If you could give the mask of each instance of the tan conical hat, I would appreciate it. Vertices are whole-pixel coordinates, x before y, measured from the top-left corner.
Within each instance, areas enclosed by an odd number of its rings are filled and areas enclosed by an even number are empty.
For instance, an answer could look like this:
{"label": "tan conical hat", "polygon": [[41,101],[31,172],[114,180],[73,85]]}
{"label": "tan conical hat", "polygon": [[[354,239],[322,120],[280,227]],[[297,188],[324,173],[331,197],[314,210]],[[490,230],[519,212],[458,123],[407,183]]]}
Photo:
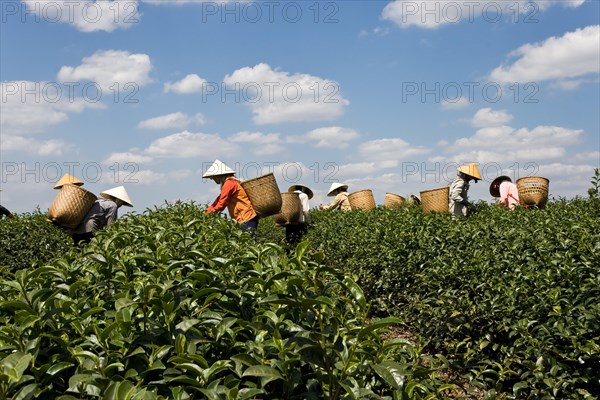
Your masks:
{"label": "tan conical hat", "polygon": [[296,184],[289,187],[288,192],[293,192],[297,190],[299,190],[306,194],[307,194],[308,198],[312,200],[313,194],[312,190],[305,185],[300,184]]}
{"label": "tan conical hat", "polygon": [[327,194],[327,196],[332,196],[333,194],[331,193],[340,188],[343,188],[343,190],[347,190],[348,189],[348,185],[347,184],[337,183],[332,183],[332,184]]}
{"label": "tan conical hat", "polygon": [[209,169],[204,173],[203,178],[208,178],[221,175],[226,175],[235,174],[235,171],[219,160],[218,159],[213,162],[213,163]]}
{"label": "tan conical hat", "polygon": [[124,205],[131,207],[133,207],[132,203],[128,194],[123,186],[119,186],[105,191],[100,193],[102,197],[110,199],[112,197],[120,200],[123,201]]}
{"label": "tan conical hat", "polygon": [[478,180],[482,180],[482,178],[478,169],[475,163],[470,163],[472,164],[464,165],[458,168],[458,172],[459,171],[474,178]]}
{"label": "tan conical hat", "polygon": [[65,184],[72,184],[77,186],[81,186],[85,184],[77,178],[69,174],[66,174],[62,176],[62,177],[57,183],[54,188],[54,189],[58,189],[62,188]]}

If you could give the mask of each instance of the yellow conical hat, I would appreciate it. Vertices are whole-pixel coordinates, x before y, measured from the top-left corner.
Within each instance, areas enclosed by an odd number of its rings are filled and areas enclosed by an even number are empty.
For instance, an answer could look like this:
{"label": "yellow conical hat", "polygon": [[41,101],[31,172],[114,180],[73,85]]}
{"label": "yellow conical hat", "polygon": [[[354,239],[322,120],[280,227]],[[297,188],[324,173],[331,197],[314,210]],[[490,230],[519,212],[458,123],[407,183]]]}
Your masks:
{"label": "yellow conical hat", "polygon": [[464,165],[458,168],[458,172],[459,171],[474,178],[478,180],[482,180],[482,178],[478,169],[475,163],[470,163],[472,164]]}
{"label": "yellow conical hat", "polygon": [[54,189],[58,189],[62,188],[65,184],[72,184],[78,186],[82,186],[84,183],[77,178],[69,174],[65,174],[57,183],[54,188]]}

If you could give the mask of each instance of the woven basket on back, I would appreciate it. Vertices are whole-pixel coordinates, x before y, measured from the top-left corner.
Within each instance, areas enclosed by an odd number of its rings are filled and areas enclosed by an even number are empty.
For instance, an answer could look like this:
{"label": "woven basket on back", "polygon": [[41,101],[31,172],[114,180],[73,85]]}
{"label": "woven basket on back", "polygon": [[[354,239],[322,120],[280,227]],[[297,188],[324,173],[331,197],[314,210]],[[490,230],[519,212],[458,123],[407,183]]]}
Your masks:
{"label": "woven basket on back", "polygon": [[73,229],[81,223],[87,212],[90,210],[97,198],[94,194],[75,185],[69,184],[65,184],[59,191],[55,199],[48,210],[48,219],[56,224]]}
{"label": "woven basket on back", "polygon": [[517,180],[517,188],[519,195],[520,204],[524,206],[536,206],[540,208],[544,207],[548,200],[549,181],[548,178],[531,176],[532,177],[524,177]]}
{"label": "woven basket on back", "polygon": [[422,191],[420,193],[421,206],[424,213],[427,214],[434,212],[440,212],[444,213],[449,211],[449,188],[450,187],[446,186],[441,188]]}
{"label": "woven basket on back", "polygon": [[400,206],[405,204],[405,198],[399,195],[387,192],[385,196],[384,201],[384,207],[390,208]]}
{"label": "woven basket on back", "polygon": [[280,191],[273,173],[271,173],[242,182],[241,184],[247,194],[254,209],[258,215],[262,218],[279,213],[282,205],[282,199]]}
{"label": "woven basket on back", "polygon": [[376,206],[372,191],[368,189],[352,192],[348,197],[349,202],[352,210],[373,210]]}
{"label": "woven basket on back", "polygon": [[283,192],[285,193],[281,193],[282,200],[282,204],[280,213],[274,215],[274,220],[276,224],[280,225],[295,224],[300,222],[303,213],[302,210],[302,204],[298,193]]}

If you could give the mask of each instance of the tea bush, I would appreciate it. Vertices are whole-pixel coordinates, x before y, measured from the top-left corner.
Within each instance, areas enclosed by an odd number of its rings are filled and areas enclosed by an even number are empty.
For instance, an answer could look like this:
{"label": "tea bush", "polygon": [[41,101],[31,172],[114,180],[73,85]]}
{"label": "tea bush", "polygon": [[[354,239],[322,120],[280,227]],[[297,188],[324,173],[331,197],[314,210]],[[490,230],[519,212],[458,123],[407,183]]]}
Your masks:
{"label": "tea bush", "polygon": [[307,251],[308,243],[302,243],[288,256],[282,247],[272,243],[259,243],[233,223],[213,214],[206,215],[195,204],[182,203],[129,216],[99,232],[87,247],[64,252],[60,257],[20,270],[0,281],[0,398],[25,399],[280,399],[439,399],[459,391],[466,397],[466,391],[439,378],[439,371],[448,367],[444,358],[423,356],[421,349],[400,338],[384,340],[382,335],[390,325],[399,323],[398,318],[369,319],[369,307],[361,288],[346,274],[327,265],[323,253]]}
{"label": "tea bush", "polygon": [[417,207],[390,209],[379,208],[369,212],[333,213],[313,212],[314,225],[307,235],[313,246],[326,254],[329,264],[337,269],[357,275],[366,296],[374,304],[378,315],[397,315],[417,333],[430,341],[429,351],[444,353],[452,366],[464,372],[473,384],[487,389],[489,397],[498,392],[519,399],[592,399],[600,392],[600,207],[598,198],[582,199],[552,201],[542,210],[517,209],[513,211],[493,205],[480,204],[476,215],[467,219],[452,220],[448,215],[423,215]]}
{"label": "tea bush", "polygon": [[32,213],[14,214],[14,218],[5,218],[0,220],[0,276],[9,275],[20,269],[27,269],[39,263],[43,263],[70,249],[71,239],[63,231],[46,221],[46,216],[38,210]]}

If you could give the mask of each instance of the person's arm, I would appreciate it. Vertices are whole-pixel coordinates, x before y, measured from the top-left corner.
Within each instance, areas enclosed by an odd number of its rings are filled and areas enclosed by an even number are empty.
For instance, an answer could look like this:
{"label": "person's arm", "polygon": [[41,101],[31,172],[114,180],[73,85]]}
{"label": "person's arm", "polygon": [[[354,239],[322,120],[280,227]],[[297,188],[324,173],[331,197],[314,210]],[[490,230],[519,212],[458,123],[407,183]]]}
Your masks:
{"label": "person's arm", "polygon": [[228,203],[238,190],[237,183],[234,179],[225,181],[221,189],[221,193],[208,209],[206,211],[207,213],[223,211],[227,206]]}
{"label": "person's arm", "polygon": [[342,203],[343,199],[344,196],[341,194],[337,194],[334,199],[329,205],[323,206],[323,209],[326,210],[330,210],[330,209],[334,210],[340,207]]}
{"label": "person's arm", "polygon": [[106,207],[105,212],[105,216],[106,224],[107,226],[112,224],[117,220],[118,216],[118,208],[117,204],[111,201],[109,205]]}

